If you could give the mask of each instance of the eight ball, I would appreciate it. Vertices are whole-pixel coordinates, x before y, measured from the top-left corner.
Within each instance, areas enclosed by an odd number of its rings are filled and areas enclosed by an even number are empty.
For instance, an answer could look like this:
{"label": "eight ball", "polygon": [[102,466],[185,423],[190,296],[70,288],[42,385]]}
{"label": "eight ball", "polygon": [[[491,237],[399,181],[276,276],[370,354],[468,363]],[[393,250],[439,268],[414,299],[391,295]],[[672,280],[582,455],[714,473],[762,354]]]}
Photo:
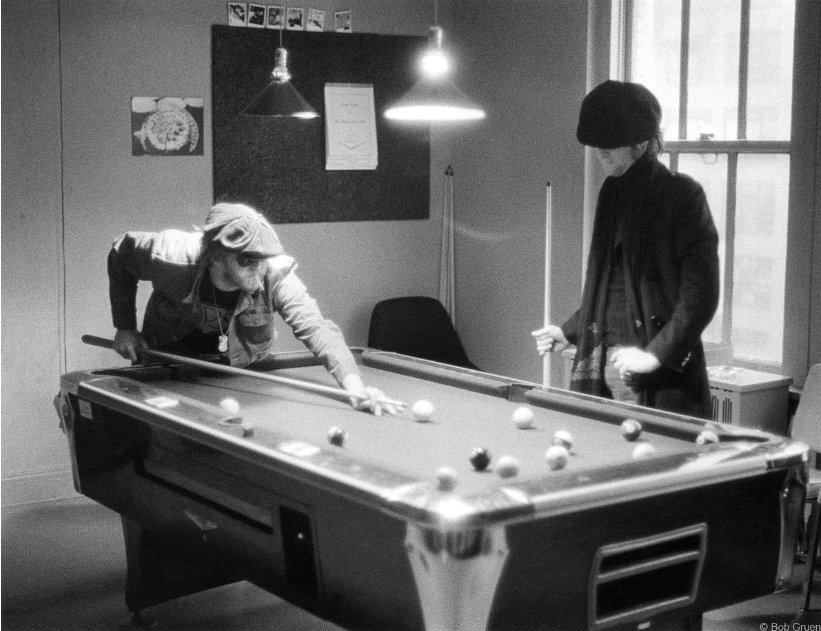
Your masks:
{"label": "eight ball", "polygon": [[482,471],[486,470],[490,463],[491,458],[486,448],[478,447],[471,452],[470,461],[476,471]]}
{"label": "eight ball", "polygon": [[327,436],[330,444],[341,447],[344,443],[346,438],[346,432],[342,428],[334,426],[329,429]]}

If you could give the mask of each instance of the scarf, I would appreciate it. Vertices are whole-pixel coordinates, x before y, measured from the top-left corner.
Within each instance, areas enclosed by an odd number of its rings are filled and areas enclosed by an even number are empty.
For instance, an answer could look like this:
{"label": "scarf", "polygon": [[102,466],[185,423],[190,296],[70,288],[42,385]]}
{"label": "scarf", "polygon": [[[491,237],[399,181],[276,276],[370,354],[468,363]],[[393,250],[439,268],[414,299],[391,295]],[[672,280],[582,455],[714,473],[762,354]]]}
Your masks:
{"label": "scarf", "polygon": [[[613,265],[623,266],[627,302],[632,313],[641,313],[637,289],[638,281],[645,266],[652,221],[651,185],[657,163],[655,159],[644,154],[621,176],[607,178],[601,188],[597,202],[591,243],[579,317],[579,339],[570,381],[570,390],[605,397],[607,392],[604,380],[604,370],[606,363],[606,333],[604,326],[607,304],[607,289]],[[643,348],[647,342],[643,335],[645,328],[641,326],[641,332],[635,331],[638,342]],[[621,242],[622,257],[617,261],[615,254],[617,239]]]}

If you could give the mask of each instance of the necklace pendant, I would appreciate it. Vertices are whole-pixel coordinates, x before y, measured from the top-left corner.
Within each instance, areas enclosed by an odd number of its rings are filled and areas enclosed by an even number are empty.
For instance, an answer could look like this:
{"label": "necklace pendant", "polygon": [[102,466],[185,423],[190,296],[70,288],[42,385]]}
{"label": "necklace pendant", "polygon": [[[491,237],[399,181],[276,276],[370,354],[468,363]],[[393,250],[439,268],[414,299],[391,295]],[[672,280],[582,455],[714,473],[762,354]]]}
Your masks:
{"label": "necklace pendant", "polygon": [[218,348],[219,352],[223,353],[228,350],[228,336],[223,334],[219,336],[218,341]]}

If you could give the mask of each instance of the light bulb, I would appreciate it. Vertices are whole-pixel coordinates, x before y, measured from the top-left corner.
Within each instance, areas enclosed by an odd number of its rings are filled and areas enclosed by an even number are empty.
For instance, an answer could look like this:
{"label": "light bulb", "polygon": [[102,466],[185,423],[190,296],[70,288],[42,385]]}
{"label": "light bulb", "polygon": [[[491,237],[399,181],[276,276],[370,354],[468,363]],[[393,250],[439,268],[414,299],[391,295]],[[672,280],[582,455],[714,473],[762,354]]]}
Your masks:
{"label": "light bulb", "polygon": [[437,47],[429,49],[425,52],[421,59],[421,68],[424,75],[430,78],[437,78],[442,76],[448,72],[450,66],[449,61],[442,49]]}

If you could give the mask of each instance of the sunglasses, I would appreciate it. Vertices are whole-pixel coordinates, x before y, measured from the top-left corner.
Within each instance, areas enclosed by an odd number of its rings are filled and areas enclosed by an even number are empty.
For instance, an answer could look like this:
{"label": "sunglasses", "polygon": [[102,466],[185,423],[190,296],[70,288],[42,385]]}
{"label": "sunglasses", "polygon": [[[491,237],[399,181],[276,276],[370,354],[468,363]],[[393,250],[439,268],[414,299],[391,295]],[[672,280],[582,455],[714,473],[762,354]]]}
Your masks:
{"label": "sunglasses", "polygon": [[261,264],[265,259],[257,257],[243,255],[243,254],[236,255],[238,266],[245,268],[250,267]]}

